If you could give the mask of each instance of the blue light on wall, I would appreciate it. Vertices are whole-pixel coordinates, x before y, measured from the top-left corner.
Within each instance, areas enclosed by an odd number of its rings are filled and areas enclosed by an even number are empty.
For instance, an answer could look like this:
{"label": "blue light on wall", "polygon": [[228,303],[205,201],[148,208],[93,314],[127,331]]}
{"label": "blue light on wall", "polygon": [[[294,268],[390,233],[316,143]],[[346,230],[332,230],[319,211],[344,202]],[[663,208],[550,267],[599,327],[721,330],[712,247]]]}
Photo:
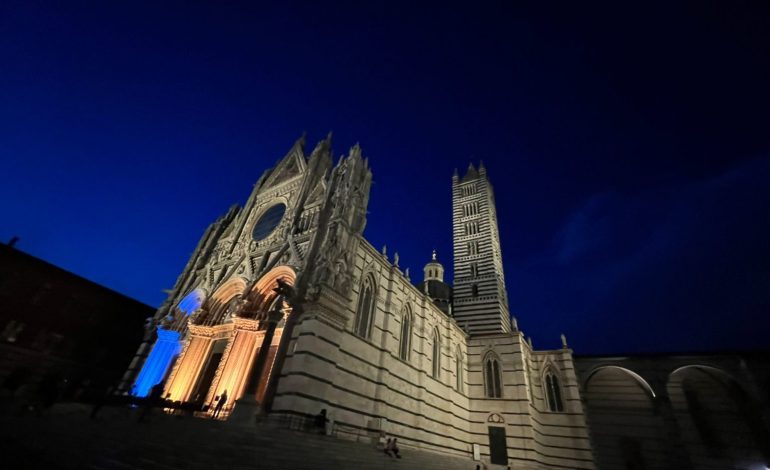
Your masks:
{"label": "blue light on wall", "polygon": [[148,395],[152,387],[163,379],[167,370],[175,356],[177,356],[181,350],[180,333],[159,328],[157,333],[158,338],[145,362],[144,366],[137,377],[135,384],[134,394],[140,397],[144,397]]}
{"label": "blue light on wall", "polygon": [[201,306],[205,298],[205,293],[200,289],[196,289],[190,293],[182,300],[178,303],[178,308],[187,315],[189,315]]}
{"label": "blue light on wall", "polygon": [[[144,397],[148,395],[152,387],[163,379],[172,361],[181,351],[180,332],[157,328],[157,340],[152,349],[135,381],[133,394],[140,397]],[[202,289],[196,289],[191,292],[178,304],[178,308],[188,316],[202,305],[206,295]]]}

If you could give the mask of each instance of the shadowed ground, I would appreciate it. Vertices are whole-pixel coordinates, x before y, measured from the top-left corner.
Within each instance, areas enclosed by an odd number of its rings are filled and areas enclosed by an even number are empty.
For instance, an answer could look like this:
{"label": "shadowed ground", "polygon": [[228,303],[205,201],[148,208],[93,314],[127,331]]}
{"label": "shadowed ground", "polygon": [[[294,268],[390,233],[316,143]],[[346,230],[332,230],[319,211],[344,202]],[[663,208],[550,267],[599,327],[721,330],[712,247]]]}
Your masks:
{"label": "shadowed ground", "polygon": [[60,405],[39,416],[30,415],[16,416],[4,409],[0,431],[3,468],[109,469],[120,470],[145,469],[159,470],[190,469],[212,470],[221,469],[386,469],[395,468],[428,470],[475,469],[476,463],[468,459],[446,456],[429,452],[402,448],[402,460],[388,457],[364,436],[360,436],[359,442],[293,430],[266,423],[247,428],[233,427],[224,422],[189,417],[166,415],[157,410],[145,422],[137,422],[135,410],[104,408],[96,420],[89,419],[90,408],[80,405]]}

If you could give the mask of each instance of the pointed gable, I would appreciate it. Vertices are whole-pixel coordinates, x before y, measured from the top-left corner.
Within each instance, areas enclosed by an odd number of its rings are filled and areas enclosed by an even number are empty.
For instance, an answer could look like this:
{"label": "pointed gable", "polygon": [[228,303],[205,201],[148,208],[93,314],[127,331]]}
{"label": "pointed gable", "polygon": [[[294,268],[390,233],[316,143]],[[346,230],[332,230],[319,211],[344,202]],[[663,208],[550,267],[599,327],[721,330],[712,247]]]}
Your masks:
{"label": "pointed gable", "polygon": [[313,203],[319,201],[324,197],[326,189],[326,185],[324,179],[319,179],[318,183],[310,193],[307,199],[307,203]]}
{"label": "pointed gable", "polygon": [[305,172],[307,165],[304,153],[305,137],[304,133],[294,144],[287,154],[276,166],[267,180],[264,186],[266,188],[274,186],[288,180]]}

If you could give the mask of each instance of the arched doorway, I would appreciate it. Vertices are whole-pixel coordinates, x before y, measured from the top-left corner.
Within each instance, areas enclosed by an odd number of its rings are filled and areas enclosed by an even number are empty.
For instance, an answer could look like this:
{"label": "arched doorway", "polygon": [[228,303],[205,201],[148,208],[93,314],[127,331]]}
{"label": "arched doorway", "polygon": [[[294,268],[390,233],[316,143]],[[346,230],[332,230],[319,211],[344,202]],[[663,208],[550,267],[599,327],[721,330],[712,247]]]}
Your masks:
{"label": "arched doorway", "polygon": [[189,326],[188,336],[182,352],[177,360],[165,390],[171,400],[178,401],[203,401],[225,354],[228,341],[227,328],[221,325],[233,313],[246,290],[247,284],[244,278],[232,278],[220,286],[202,306]]}
{"label": "arched doorway", "polygon": [[[293,286],[297,276],[293,269],[287,266],[279,266],[272,269],[257,281],[244,298],[244,309],[233,318],[233,334],[221,360],[220,367],[208,392],[206,403],[212,403],[216,397],[227,391],[229,404],[227,408],[243,395],[246,384],[247,377],[255,359],[263,347],[268,348],[267,366],[263,370],[256,396],[258,402],[262,402],[267,382],[270,377],[277,350],[281,340],[285,318],[290,314],[290,308],[285,302],[277,306],[278,296],[274,289],[278,287],[279,280]],[[269,345],[263,344],[266,312],[279,308],[284,312],[284,319],[279,324]]]}

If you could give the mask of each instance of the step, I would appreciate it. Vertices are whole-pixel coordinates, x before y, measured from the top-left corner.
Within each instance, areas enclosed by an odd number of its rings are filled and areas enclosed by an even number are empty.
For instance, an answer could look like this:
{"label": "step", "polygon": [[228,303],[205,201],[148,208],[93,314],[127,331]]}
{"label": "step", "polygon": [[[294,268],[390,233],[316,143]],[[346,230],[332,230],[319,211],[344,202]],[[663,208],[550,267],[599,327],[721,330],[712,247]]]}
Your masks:
{"label": "step", "polygon": [[89,468],[95,470],[162,470],[193,469],[197,470],[282,468],[381,470],[435,470],[472,469],[476,464],[468,459],[409,448],[402,449],[402,459],[391,458],[370,443],[357,442],[277,427],[263,423],[252,428],[235,428],[223,422],[196,418],[154,415],[146,422],[137,423],[131,413],[106,411],[99,420],[89,420],[86,411],[65,413],[48,416],[46,420],[30,418],[11,419],[12,423],[2,423],[1,438],[35,454],[41,460],[58,462],[60,468]]}

